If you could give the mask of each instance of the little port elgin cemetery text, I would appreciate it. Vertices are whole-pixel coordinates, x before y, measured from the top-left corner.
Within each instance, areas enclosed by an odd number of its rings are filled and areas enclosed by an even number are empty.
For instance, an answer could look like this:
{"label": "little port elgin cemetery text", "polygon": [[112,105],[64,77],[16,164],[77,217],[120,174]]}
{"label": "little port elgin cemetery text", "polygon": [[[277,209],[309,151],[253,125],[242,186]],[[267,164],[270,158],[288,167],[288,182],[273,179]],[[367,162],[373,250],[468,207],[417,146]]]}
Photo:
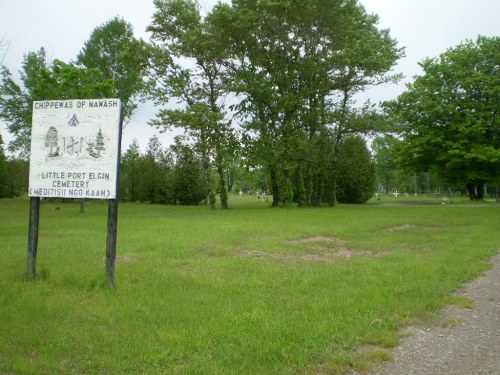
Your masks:
{"label": "little port elgin cemetery text", "polygon": [[106,283],[108,287],[114,286],[114,268],[116,248],[118,174],[122,118],[122,107],[119,99],[76,99],[72,100],[60,100],[38,101],[33,103],[29,181],[30,213],[28,248],[28,277],[35,277],[35,271],[38,236],[40,202],[41,198],[97,199],[108,199],[108,227],[106,247]]}

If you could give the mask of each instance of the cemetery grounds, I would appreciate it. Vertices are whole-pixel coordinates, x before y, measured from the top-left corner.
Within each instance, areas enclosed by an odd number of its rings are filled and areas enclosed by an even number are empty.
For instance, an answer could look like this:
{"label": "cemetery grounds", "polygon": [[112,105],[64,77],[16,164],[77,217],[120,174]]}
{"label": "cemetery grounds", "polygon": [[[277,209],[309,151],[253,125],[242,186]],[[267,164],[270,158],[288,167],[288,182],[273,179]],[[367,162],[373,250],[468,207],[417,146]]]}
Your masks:
{"label": "cemetery grounds", "polygon": [[0,374],[98,374],[121,373],[168,374],[333,374],[367,370],[392,359],[392,351],[408,326],[442,324],[438,312],[450,304],[466,309],[473,306],[471,299],[453,293],[491,267],[490,258],[500,250],[498,230],[500,204],[494,201],[474,202],[457,198],[444,205],[439,198],[387,197],[361,205],[340,205],[334,208],[288,209],[273,208],[253,196],[230,196],[230,210],[211,210],[205,206],[189,207],[123,203],[119,207],[115,289],[104,287],[107,204],[101,201],[86,201],[84,213],[79,213],[79,202],[43,201],[41,206],[36,279],[30,280],[26,275],[29,199],[25,198],[0,200]]}

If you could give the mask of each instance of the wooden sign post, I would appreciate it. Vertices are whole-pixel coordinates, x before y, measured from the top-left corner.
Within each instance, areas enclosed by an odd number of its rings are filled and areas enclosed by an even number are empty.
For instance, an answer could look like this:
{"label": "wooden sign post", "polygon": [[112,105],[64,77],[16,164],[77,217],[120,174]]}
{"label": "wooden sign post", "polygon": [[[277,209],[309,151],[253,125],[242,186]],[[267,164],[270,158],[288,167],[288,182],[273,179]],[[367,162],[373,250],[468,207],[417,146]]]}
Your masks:
{"label": "wooden sign post", "polygon": [[[105,281],[108,288],[113,288],[114,286],[115,265],[116,253],[117,232],[118,212],[119,179],[120,151],[117,156],[117,169],[115,198],[108,201],[107,237],[106,246],[106,277]],[[118,150],[121,150],[121,140],[123,121],[123,109],[121,109],[119,125]]]}
{"label": "wooden sign post", "polygon": [[40,199],[46,197],[77,199],[109,199],[108,216],[108,231],[106,249],[106,286],[114,287],[114,267],[116,251],[118,193],[118,180],[120,157],[122,117],[123,110],[119,99],[93,99],[77,100],[66,100],[37,101],[33,103],[33,116],[31,142],[29,189],[30,201],[30,211],[28,245],[28,276],[32,278],[36,276],[36,260],[38,237]]}
{"label": "wooden sign post", "polygon": [[40,207],[40,197],[31,197],[30,200],[29,228],[28,239],[28,275],[31,279],[35,277],[36,265],[36,260],[38,240],[39,213]]}

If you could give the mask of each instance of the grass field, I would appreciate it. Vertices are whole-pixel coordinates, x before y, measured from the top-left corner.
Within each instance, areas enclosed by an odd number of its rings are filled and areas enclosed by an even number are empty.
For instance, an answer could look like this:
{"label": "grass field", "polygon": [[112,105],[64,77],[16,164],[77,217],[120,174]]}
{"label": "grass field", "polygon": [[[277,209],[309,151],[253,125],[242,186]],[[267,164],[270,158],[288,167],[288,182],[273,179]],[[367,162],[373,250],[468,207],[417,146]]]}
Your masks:
{"label": "grass field", "polygon": [[488,258],[500,248],[500,204],[495,202],[476,204],[455,200],[444,206],[439,199],[384,199],[360,206],[342,205],[335,208],[298,209],[274,209],[252,197],[232,197],[229,210],[193,207],[123,204],[119,207],[118,237],[115,290],[104,288],[107,203],[87,202],[85,214],[80,214],[78,202],[62,203],[42,202],[36,280],[26,278],[28,216],[29,202],[27,198],[0,201],[0,374],[338,374],[354,368],[363,370],[391,358],[390,349],[399,342],[398,328],[410,324],[432,324],[436,311],[451,302],[467,305],[468,301],[459,300],[449,294],[488,268]]}

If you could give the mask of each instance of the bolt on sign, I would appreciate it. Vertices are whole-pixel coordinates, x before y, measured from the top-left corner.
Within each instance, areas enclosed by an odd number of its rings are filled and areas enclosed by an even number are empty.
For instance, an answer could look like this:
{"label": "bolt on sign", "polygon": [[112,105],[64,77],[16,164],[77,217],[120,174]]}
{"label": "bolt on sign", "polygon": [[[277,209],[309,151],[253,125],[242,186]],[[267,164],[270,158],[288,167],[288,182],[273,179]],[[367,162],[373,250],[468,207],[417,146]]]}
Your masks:
{"label": "bolt on sign", "polygon": [[33,105],[29,185],[29,195],[33,197],[51,197],[81,199],[116,199],[117,173],[119,151],[119,140],[121,103],[119,99],[88,99],[86,100],[62,100],[36,101]]}

